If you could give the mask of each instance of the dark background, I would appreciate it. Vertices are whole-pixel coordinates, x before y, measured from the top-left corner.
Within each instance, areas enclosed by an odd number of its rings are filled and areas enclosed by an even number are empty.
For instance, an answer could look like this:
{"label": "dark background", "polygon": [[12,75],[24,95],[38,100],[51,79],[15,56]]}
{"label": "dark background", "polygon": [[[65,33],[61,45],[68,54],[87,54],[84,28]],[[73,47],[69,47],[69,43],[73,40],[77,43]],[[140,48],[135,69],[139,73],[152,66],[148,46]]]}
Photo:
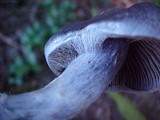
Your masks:
{"label": "dark background", "polygon": [[[61,27],[67,24],[88,19],[97,14],[101,11],[111,8],[115,7],[126,8],[140,2],[145,2],[148,0],[0,0],[0,92],[4,92],[8,94],[15,94],[33,90],[41,88],[47,84],[56,77],[47,66],[44,56],[43,49],[46,42],[52,34],[53,34]],[[111,94],[104,94],[92,105],[88,109],[84,111],[72,120],[160,120],[160,96],[159,92],[154,92],[156,93],[134,94],[119,93]],[[160,6],[160,0],[149,0],[147,1],[152,2]]]}

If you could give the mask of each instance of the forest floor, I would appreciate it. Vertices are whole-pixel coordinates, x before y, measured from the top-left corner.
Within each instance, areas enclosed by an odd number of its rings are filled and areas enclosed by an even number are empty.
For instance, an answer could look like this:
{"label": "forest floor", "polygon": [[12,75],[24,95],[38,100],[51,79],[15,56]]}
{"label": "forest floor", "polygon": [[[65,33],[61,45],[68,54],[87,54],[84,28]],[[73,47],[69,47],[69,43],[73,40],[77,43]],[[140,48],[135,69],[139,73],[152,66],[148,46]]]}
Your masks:
{"label": "forest floor", "polygon": [[[11,78],[15,77],[17,74],[15,73],[13,74],[10,69],[11,65],[16,64],[13,62],[17,56],[21,56],[26,62],[23,50],[23,45],[21,44],[20,37],[25,30],[27,26],[31,26],[35,21],[38,17],[38,20],[43,21],[43,16],[44,17],[46,13],[45,9],[39,9],[36,4],[43,0],[27,0],[29,1],[24,0],[18,1],[20,0],[2,0],[0,3],[0,62],[0,92],[5,92],[11,94],[20,93],[37,89],[42,87],[49,83],[55,76],[48,68],[47,64],[45,63],[45,59],[42,51],[40,54],[36,48],[35,54],[39,62],[37,63],[41,65],[42,70],[37,74],[33,71],[28,70],[23,76],[23,81],[16,82],[14,83]],[[81,113],[75,118],[72,120],[124,120],[124,117],[120,113],[115,103],[109,96],[104,93],[98,100],[87,109]],[[84,20],[89,18],[93,15],[102,10],[114,7],[126,8],[131,6],[136,3],[145,1],[147,0],[99,0],[98,2],[95,0],[80,0],[82,1],[74,0],[69,0],[75,3],[77,7],[74,12],[76,13],[76,17],[81,20]],[[160,95],[158,91],[154,93],[137,94],[133,94],[121,93],[121,94],[129,99],[140,111],[146,118],[148,120],[160,120]],[[19,70],[24,71],[25,67]],[[54,1],[60,3],[58,0]],[[27,70],[31,68],[26,68]],[[9,81],[10,78],[10,83]]]}

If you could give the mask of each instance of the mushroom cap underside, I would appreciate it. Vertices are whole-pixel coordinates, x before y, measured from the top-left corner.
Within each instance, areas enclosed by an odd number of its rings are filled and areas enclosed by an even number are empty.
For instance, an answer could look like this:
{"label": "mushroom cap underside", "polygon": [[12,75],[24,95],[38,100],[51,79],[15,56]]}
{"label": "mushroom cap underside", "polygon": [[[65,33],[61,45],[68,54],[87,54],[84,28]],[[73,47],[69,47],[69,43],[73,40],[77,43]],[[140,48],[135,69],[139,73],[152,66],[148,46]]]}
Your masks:
{"label": "mushroom cap underside", "polygon": [[[125,61],[122,67],[117,75],[115,79],[109,86],[107,90],[111,91],[122,90],[134,90],[143,91],[154,90],[160,87],[160,37],[160,8],[150,3],[141,3],[133,6],[127,9],[121,9],[117,8],[108,10],[103,12],[96,16],[86,21],[72,24],[64,27],[48,41],[45,47],[45,54],[47,62],[50,67],[55,74],[58,75],[62,72],[75,57],[79,55],[79,53],[73,44],[76,44],[76,39],[83,39],[87,36],[87,41],[91,34],[87,35],[86,30],[97,32],[96,35],[91,36],[96,38],[102,45],[104,41],[109,38],[115,38],[113,39],[123,38],[127,40],[129,39],[129,50]],[[80,37],[79,34],[84,35],[84,37]]]}
{"label": "mushroom cap underside", "polygon": [[134,42],[129,45],[129,50],[123,65],[119,71],[115,78],[110,84],[107,88],[106,91],[111,92],[119,91],[126,92],[147,91],[155,91],[159,89],[160,87],[160,43],[159,41],[151,40],[150,41],[146,40],[141,40]]}

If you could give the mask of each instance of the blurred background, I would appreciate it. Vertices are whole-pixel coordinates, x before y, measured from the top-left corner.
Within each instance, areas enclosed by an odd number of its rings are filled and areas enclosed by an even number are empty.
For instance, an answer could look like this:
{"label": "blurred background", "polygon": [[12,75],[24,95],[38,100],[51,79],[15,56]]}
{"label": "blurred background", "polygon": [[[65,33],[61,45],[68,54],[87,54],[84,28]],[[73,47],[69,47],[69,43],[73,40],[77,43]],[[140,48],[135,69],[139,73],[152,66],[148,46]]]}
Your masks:
{"label": "blurred background", "polygon": [[[56,77],[51,71],[48,67],[45,60],[44,55],[43,49],[46,42],[59,28],[67,24],[88,19],[96,15],[101,11],[111,8],[116,7],[124,8],[129,7],[137,3],[149,1],[154,3],[160,6],[160,0],[0,0],[0,92],[4,92],[8,94],[15,94],[33,90],[41,88],[47,84]],[[86,110],[81,113],[75,118],[72,120],[160,120],[160,92],[154,92],[156,93],[134,94],[118,93],[104,94],[93,104]]]}

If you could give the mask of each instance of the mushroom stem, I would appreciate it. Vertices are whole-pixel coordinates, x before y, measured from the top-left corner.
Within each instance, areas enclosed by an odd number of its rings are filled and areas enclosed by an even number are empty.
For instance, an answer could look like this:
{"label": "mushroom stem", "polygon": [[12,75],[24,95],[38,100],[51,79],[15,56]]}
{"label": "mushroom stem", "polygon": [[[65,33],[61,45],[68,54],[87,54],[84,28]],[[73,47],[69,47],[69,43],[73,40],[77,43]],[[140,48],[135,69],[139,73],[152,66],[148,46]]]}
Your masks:
{"label": "mushroom stem", "polygon": [[0,99],[0,120],[18,120],[16,119],[25,120],[65,120],[70,119],[74,117],[83,110],[93,103],[101,94],[104,90],[115,77],[120,68],[125,58],[128,47],[128,45],[121,40],[117,41],[113,41],[113,42],[104,46],[101,50],[93,51],[95,52],[85,53],[80,55],[72,61],[61,75],[49,84],[43,88],[39,90],[32,92],[16,95],[12,95],[7,97],[2,95]]}

